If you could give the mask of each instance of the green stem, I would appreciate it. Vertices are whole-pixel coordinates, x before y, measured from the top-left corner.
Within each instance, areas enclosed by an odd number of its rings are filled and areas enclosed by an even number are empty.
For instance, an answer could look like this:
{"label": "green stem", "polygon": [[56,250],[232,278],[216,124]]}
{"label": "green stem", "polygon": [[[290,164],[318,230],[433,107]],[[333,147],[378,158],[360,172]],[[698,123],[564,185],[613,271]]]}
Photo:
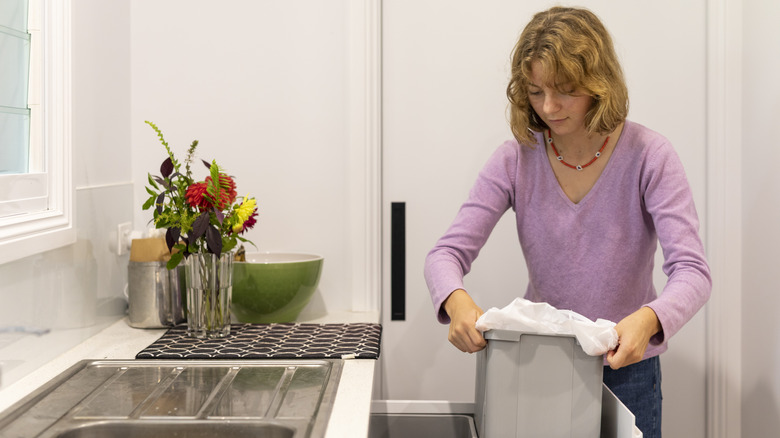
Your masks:
{"label": "green stem", "polygon": [[[191,284],[190,287],[200,289],[202,294],[199,298],[198,309],[189,309],[193,324],[206,331],[206,336],[222,336],[225,321],[229,316],[229,304],[224,302],[229,297],[225,296],[226,291],[222,289],[229,286],[231,273],[228,266],[223,266],[223,262],[230,265],[231,253],[223,254],[223,258],[218,258],[214,255],[209,253],[198,253],[192,255],[194,263],[187,268],[195,270],[193,274],[199,274],[199,279],[197,275],[190,277],[193,282],[198,280],[197,284]],[[224,273],[228,278],[222,278]],[[194,300],[198,295],[192,295]]]}

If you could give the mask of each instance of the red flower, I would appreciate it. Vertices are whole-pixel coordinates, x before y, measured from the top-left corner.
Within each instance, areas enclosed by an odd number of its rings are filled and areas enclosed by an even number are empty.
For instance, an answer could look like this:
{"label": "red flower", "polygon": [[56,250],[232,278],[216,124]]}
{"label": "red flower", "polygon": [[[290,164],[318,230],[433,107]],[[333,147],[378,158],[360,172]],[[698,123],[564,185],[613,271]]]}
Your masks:
{"label": "red flower", "polygon": [[[190,206],[197,208],[201,211],[207,210],[213,207],[207,189],[213,180],[208,176],[205,181],[191,184],[187,189],[185,197]],[[216,206],[219,210],[224,210],[235,201],[237,195],[235,182],[227,175],[219,173],[219,181]]]}
{"label": "red flower", "polygon": [[185,197],[190,206],[197,208],[202,211],[212,208],[211,204],[205,196],[207,188],[207,184],[204,182],[198,182],[190,185],[187,189]]}

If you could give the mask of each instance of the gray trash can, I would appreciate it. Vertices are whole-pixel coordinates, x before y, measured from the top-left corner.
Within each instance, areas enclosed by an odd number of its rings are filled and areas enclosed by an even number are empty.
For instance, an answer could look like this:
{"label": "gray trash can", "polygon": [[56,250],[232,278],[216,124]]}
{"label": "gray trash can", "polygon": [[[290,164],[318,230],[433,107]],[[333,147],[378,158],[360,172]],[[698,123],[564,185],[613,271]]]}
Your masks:
{"label": "gray trash can", "polygon": [[600,437],[603,360],[601,356],[587,356],[573,336],[545,335],[507,330],[492,330],[484,333],[488,346],[477,354],[477,378],[475,408],[475,420],[479,436],[493,438],[569,437],[596,438]]}

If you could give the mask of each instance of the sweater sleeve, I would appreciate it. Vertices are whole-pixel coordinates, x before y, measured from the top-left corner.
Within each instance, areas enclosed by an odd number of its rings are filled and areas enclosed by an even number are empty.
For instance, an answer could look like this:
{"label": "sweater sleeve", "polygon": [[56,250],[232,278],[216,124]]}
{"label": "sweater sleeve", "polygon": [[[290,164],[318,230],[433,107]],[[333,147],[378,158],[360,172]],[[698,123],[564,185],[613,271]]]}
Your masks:
{"label": "sweater sleeve", "polygon": [[450,227],[428,254],[425,262],[424,273],[438,320],[446,325],[450,319],[441,305],[453,291],[463,288],[463,277],[470,271],[472,263],[476,258],[498,221],[511,205],[514,191],[514,177],[516,173],[519,147],[516,143],[510,141],[499,147],[484,166],[470,192],[467,200],[461,207]]}
{"label": "sweater sleeve", "polygon": [[699,222],[691,190],[681,162],[668,141],[664,140],[661,144],[649,149],[642,180],[643,198],[646,210],[652,219],[664,255],[663,272],[669,277],[661,294],[648,305],[657,314],[663,330],[652,339],[650,343],[659,344],[667,340],[681,329],[707,301],[711,293],[712,281],[702,242],[699,235]]}

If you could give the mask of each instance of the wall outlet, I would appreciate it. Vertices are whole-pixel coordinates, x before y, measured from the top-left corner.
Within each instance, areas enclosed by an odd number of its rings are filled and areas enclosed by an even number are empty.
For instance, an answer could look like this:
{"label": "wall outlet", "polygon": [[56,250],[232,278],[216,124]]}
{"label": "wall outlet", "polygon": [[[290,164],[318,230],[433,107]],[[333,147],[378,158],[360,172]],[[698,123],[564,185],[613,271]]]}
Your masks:
{"label": "wall outlet", "polygon": [[132,223],[130,222],[120,223],[117,227],[116,246],[116,253],[120,256],[125,254],[128,252],[131,243],[130,236],[132,229]]}

